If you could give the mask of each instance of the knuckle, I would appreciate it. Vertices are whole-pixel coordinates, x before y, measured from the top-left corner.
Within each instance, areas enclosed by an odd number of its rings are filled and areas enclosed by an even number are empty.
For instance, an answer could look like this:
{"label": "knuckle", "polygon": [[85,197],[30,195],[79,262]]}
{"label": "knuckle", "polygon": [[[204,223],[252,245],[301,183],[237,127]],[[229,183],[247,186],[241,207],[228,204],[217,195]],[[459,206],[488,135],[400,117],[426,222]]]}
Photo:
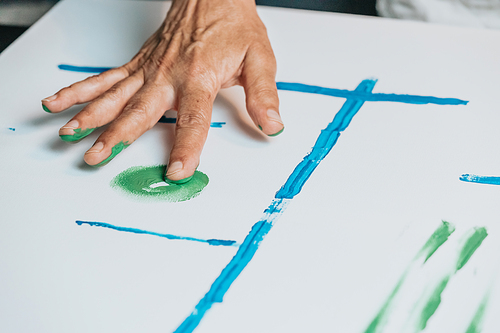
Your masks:
{"label": "knuckle", "polygon": [[208,117],[204,114],[200,112],[190,112],[186,113],[178,114],[177,123],[177,127],[182,128],[188,128],[195,132],[201,132],[202,129],[207,128],[207,124],[209,121]]}
{"label": "knuckle", "polygon": [[119,86],[114,86],[108,90],[106,94],[106,98],[109,99],[114,102],[117,102],[123,99],[125,95],[125,90],[123,87]]}

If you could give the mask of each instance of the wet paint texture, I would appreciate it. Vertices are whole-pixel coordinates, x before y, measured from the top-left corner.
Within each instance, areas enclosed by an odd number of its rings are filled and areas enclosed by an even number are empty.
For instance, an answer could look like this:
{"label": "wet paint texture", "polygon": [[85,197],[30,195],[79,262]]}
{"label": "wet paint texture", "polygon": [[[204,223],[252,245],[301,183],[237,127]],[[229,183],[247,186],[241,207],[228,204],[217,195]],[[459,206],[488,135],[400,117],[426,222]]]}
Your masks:
{"label": "wet paint texture", "polygon": [[426,328],[428,320],[433,316],[439,306],[441,302],[441,296],[449,281],[450,277],[448,276],[441,281],[435,289],[429,298],[421,313],[420,320],[418,324],[418,330],[422,330]]}
{"label": "wet paint texture", "polygon": [[98,166],[103,166],[110,162],[114,157],[129,146],[128,141],[126,142],[121,141],[113,147],[110,156],[108,156],[105,160],[95,165]]}
{"label": "wet paint texture", "polygon": [[42,104],[42,107],[44,111],[48,113],[52,113],[52,110],[51,112],[49,108],[48,110],[48,106],[47,108],[46,106]]}
{"label": "wet paint texture", "polygon": [[75,142],[80,140],[92,133],[95,129],[96,128],[90,128],[82,130],[83,129],[78,128],[76,129],[74,129],[74,134],[72,135],[60,135],[60,137],[63,141],[70,142]]}
{"label": "wet paint texture", "polygon": [[122,172],[112,180],[111,185],[113,188],[118,189],[133,197],[141,199],[153,199],[162,201],[175,202],[186,201],[199,195],[209,182],[208,176],[197,170],[189,182],[182,184],[164,183],[165,165],[143,167],[139,166],[130,168]]}
{"label": "wet paint texture", "polygon": [[479,228],[475,227],[473,232],[471,236],[468,238],[461,251],[457,262],[456,269],[458,271],[467,263],[470,258],[479,247],[487,236],[488,235],[487,230],[483,227]]}
{"label": "wet paint texture", "polygon": [[455,231],[455,227],[451,224],[445,221],[442,221],[442,225],[438,228],[428,240],[421,250],[419,255],[425,256],[424,263],[429,259],[440,246],[446,242],[451,234]]}
{"label": "wet paint texture", "polygon": [[467,182],[484,184],[493,185],[500,185],[500,177],[492,176],[484,176],[469,174],[463,174],[460,178],[461,181]]}
{"label": "wet paint texture", "polygon": [[140,229],[126,227],[122,227],[102,222],[83,221],[77,220],[75,224],[81,225],[85,224],[91,226],[102,227],[124,232],[127,232],[139,234],[143,234],[156,236],[164,238],[171,240],[184,240],[198,242],[206,243],[213,246],[239,246],[236,241],[232,240],[206,239],[208,240],[191,237],[179,236],[169,234],[165,234],[148,231]]}

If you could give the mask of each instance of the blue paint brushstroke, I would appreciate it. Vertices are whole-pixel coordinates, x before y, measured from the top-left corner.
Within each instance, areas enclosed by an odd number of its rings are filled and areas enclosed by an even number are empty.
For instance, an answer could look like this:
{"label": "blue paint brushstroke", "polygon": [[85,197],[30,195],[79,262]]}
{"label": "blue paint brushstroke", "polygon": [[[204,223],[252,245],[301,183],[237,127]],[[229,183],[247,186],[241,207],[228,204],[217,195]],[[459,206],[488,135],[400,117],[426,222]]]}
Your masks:
{"label": "blue paint brushstroke", "polygon": [[[340,110],[335,116],[333,120],[321,133],[311,151],[295,169],[281,189],[276,194],[276,198],[284,198],[291,199],[299,193],[303,186],[315,169],[331,150],[336,143],[340,135],[349,125],[352,119],[364,104],[364,100],[348,98]],[[370,93],[376,84],[376,80],[365,80],[354,90],[357,92]]]}
{"label": "blue paint brushstroke", "polygon": [[[398,102],[412,104],[426,104],[449,105],[467,105],[468,101],[452,98],[441,98],[430,96],[424,96],[401,94],[388,94],[378,93],[374,94],[370,92],[356,91],[323,87],[298,83],[282,82],[277,82],[276,85],[278,90],[292,91],[298,92],[311,93],[343,98],[352,98],[365,101],[376,102]],[[91,67],[75,66],[62,64],[57,67],[63,70],[76,72],[95,73],[100,73],[113,68],[111,67]]]}
{"label": "blue paint brushstroke", "polygon": [[[161,123],[175,124],[176,122],[176,118],[162,116],[158,122]],[[210,127],[215,128],[223,128],[221,127],[227,123],[225,122],[212,122],[210,126]]]}
{"label": "blue paint brushstroke", "polygon": [[114,67],[96,67],[80,66],[76,66],[64,64],[61,64],[57,67],[61,70],[69,71],[73,72],[90,73],[100,73],[104,72],[113,68]]}
{"label": "blue paint brushstroke", "polygon": [[15,131],[17,129],[9,127],[8,129],[12,131]]}
{"label": "blue paint brushstroke", "polygon": [[134,233],[139,234],[143,234],[152,235],[169,239],[170,240],[185,240],[197,242],[206,243],[213,246],[227,246],[238,247],[239,245],[236,241],[230,240],[208,239],[208,240],[190,237],[186,237],[173,235],[169,234],[163,234],[144,230],[133,228],[116,226],[107,223],[99,222],[83,221],[77,220],[76,223],[81,226],[82,224],[86,224],[92,226],[103,227],[119,231]]}
{"label": "blue paint brushstroke", "polygon": [[[254,225],[235,255],[212,285],[209,291],[199,302],[193,311],[173,333],[191,333],[197,327],[204,316],[214,303],[221,303],[224,296],[232,284],[252,259],[264,238],[269,232],[274,224],[283,213],[291,199],[299,193],[305,183],[317,166],[331,150],[336,143],[341,131],[345,130],[365,101],[355,99],[347,99],[341,109],[335,116],[333,120],[320,134],[312,150],[295,169],[283,186],[276,194],[271,204],[264,212],[263,218]],[[373,90],[376,80],[363,80],[355,91],[369,92]]]}
{"label": "blue paint brushstroke", "polygon": [[373,93],[365,91],[354,91],[339,89],[328,88],[298,83],[277,82],[277,89],[282,90],[301,92],[318,94],[344,98],[352,98],[365,101],[380,102],[398,102],[412,104],[427,104],[450,105],[465,105],[469,102],[454,98],[441,98],[429,96],[424,96],[400,94],[391,94]]}
{"label": "blue paint brushstroke", "polygon": [[458,179],[465,182],[476,183],[492,185],[500,185],[500,177],[492,176],[484,176],[469,174],[464,174]]}

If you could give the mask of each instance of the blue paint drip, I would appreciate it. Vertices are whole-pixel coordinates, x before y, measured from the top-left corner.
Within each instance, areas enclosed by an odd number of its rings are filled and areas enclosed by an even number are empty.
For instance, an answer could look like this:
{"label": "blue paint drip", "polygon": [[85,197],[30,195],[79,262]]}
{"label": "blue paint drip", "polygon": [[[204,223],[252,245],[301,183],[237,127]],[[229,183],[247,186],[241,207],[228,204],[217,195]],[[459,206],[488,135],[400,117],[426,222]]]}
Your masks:
{"label": "blue paint drip", "polygon": [[17,129],[9,127],[8,129],[12,131],[15,131]]}
{"label": "blue paint drip", "polygon": [[467,182],[484,184],[495,185],[500,185],[500,177],[492,176],[484,176],[469,174],[463,174],[460,178],[461,181]]}
{"label": "blue paint drip", "polygon": [[454,98],[441,98],[429,96],[424,96],[400,94],[386,94],[378,93],[374,94],[366,91],[354,91],[321,87],[297,83],[277,82],[277,88],[280,90],[294,91],[301,92],[318,94],[344,98],[352,98],[365,101],[382,102],[399,102],[411,104],[427,104],[450,105],[465,105],[469,102]]}
{"label": "blue paint drip", "polygon": [[64,64],[61,64],[57,67],[61,70],[69,71],[73,72],[90,73],[100,73],[104,72],[113,68],[114,67],[94,67],[80,66],[76,66]]}
{"label": "blue paint drip", "polygon": [[[175,124],[176,122],[176,118],[162,116],[158,122],[161,123]],[[223,128],[221,127],[227,123],[225,122],[212,122],[210,126],[210,127],[215,128]]]}
{"label": "blue paint drip", "polygon": [[[281,189],[276,194],[276,198],[286,198],[291,199],[300,192],[303,186],[315,169],[331,150],[336,143],[339,137],[341,132],[347,128],[353,118],[365,102],[362,100],[348,98],[340,110],[335,116],[333,120],[321,133],[311,151],[295,169]],[[371,93],[377,80],[364,80],[355,90],[355,92]]]}
{"label": "blue paint drip", "polygon": [[[290,200],[299,193],[305,183],[317,166],[331,150],[336,143],[341,131],[346,129],[354,116],[363,105],[364,101],[355,99],[347,99],[341,109],[335,116],[332,122],[322,131],[312,150],[295,169],[284,185],[277,193],[271,204],[264,212],[264,217],[254,225],[235,255],[212,285],[208,293],[199,301],[194,310],[173,333],[191,333],[197,327],[204,316],[214,303],[221,303],[224,296],[232,284],[252,259],[264,238],[269,232],[274,224],[285,210]],[[376,80],[363,80],[355,91],[369,92],[373,90]]]}
{"label": "blue paint drip", "polygon": [[207,243],[213,246],[230,246],[237,247],[240,245],[235,241],[231,240],[227,240],[209,239],[207,240],[190,237],[186,237],[173,235],[169,234],[163,234],[144,230],[133,228],[116,226],[106,223],[100,222],[82,221],[78,220],[75,222],[79,225],[86,224],[92,226],[103,227],[119,231],[128,232],[139,234],[146,234],[166,238],[170,240],[185,240],[197,242]]}

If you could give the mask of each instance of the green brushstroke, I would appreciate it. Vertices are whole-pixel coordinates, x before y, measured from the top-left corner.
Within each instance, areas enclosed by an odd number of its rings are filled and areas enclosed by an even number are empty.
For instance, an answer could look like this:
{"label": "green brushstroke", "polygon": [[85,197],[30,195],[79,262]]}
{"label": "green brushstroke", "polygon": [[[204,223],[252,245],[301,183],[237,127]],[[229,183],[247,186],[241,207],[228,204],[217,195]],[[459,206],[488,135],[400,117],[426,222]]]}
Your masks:
{"label": "green brushstroke", "polygon": [[114,157],[129,146],[128,141],[125,142],[121,141],[113,147],[110,156],[101,162],[95,165],[96,166],[103,166],[110,162]]}
{"label": "green brushstroke", "polygon": [[434,232],[422,248],[419,253],[417,257],[425,256],[424,263],[434,254],[439,247],[447,241],[449,237],[455,230],[454,226],[448,222],[442,220],[442,225]]}
{"label": "green brushstroke", "polygon": [[60,135],[60,137],[63,141],[70,142],[75,142],[80,140],[92,133],[95,129],[96,128],[88,128],[84,130],[77,128],[78,129],[74,129],[74,134],[72,135]]}
{"label": "green brushstroke", "polygon": [[49,108],[42,104],[42,107],[44,111],[48,113],[52,113],[52,112]]}
{"label": "green brushstroke", "polygon": [[127,169],[121,173],[112,180],[110,185],[114,188],[120,190],[130,196],[138,199],[142,199],[173,202],[185,201],[190,199],[199,195],[209,182],[209,178],[203,173],[199,171],[195,171],[194,175],[190,181],[182,184],[165,183],[164,178],[166,165],[158,165],[156,166],[138,166]]}
{"label": "green brushstroke", "polygon": [[368,327],[365,331],[365,333],[374,333],[379,332],[381,328],[386,324],[388,315],[392,306],[392,303],[394,299],[402,285],[406,277],[406,272],[400,279],[395,287],[385,302],[383,306],[372,321]]}
{"label": "green brushstroke", "polygon": [[483,241],[488,235],[486,228],[482,227],[481,228],[475,227],[473,233],[467,240],[460,253],[459,258],[457,262],[456,269],[458,271],[467,263],[470,258],[479,247]]}
{"label": "green brushstroke", "polygon": [[467,333],[480,333],[482,329],[482,326],[484,315],[488,301],[489,295],[487,294],[483,299],[476,312],[466,332]]}
{"label": "green brushstroke", "polygon": [[[450,223],[442,220],[442,224],[437,228],[418,253],[413,262],[425,255],[425,259],[424,263],[435,253],[440,246],[446,242],[451,234],[455,231],[455,227]],[[365,331],[365,333],[371,333],[380,332],[387,321],[388,316],[392,307],[392,303],[400,288],[404,282],[408,273],[408,271],[403,274],[398,283],[386,301],[381,309]]]}
{"label": "green brushstroke", "polygon": [[418,324],[418,329],[421,330],[425,329],[428,321],[433,315],[439,306],[441,302],[441,295],[444,290],[449,282],[450,276],[447,276],[440,282],[429,298],[425,306],[424,307],[420,316],[420,320]]}

